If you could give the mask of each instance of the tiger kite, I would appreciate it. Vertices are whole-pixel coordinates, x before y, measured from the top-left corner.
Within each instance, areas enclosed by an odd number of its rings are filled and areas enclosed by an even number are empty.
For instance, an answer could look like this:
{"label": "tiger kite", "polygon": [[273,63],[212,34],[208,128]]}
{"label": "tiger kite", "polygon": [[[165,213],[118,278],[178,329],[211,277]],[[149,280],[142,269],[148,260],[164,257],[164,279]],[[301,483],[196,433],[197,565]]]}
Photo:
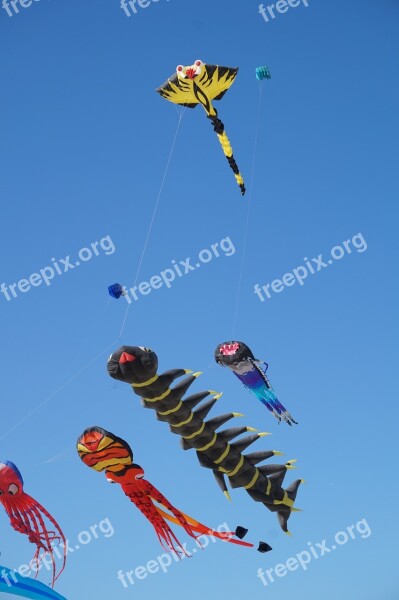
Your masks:
{"label": "tiger kite", "polygon": [[237,75],[238,69],[204,63],[198,59],[192,66],[179,65],[173,75],[160,87],[156,91],[167,100],[175,104],[194,109],[197,105],[201,104],[211,122],[240,189],[243,196],[246,191],[244,181],[233,155],[233,151],[229,140],[226,134],[224,124],[218,117],[218,113],[212,104],[212,100],[220,100],[233,83]]}

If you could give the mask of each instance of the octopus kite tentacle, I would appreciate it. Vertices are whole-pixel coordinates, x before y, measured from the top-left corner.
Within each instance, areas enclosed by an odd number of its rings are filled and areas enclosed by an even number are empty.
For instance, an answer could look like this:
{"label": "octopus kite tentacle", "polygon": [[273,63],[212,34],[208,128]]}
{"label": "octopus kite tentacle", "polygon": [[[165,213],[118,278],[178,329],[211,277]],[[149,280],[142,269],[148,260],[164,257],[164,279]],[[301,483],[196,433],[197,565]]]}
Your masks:
{"label": "octopus kite tentacle", "polygon": [[[262,503],[271,511],[277,513],[279,523],[284,532],[289,533],[287,523],[292,512],[297,510],[294,505],[298,489],[303,480],[299,479],[283,490],[282,484],[287,471],[294,468],[293,461],[289,461],[284,465],[267,465],[256,467],[257,463],[280,453],[276,451],[257,452],[243,455],[243,451],[266,433],[254,433],[233,443],[228,442],[243,433],[257,431],[249,427],[236,427],[219,432],[215,431],[233,417],[242,416],[238,413],[228,413],[204,422],[206,416],[221,395],[209,390],[183,398],[188,389],[200,374],[181,369],[175,369],[157,375],[158,361],[156,354],[149,348],[124,346],[112,354],[108,362],[108,371],[111,377],[130,384],[134,392],[141,397],[143,406],[155,410],[158,420],[167,422],[172,432],[181,436],[183,449],[195,449],[201,465],[212,470],[217,482],[225,495],[229,497],[224,475],[228,477],[231,487],[243,487],[254,500]],[[189,375],[173,388],[168,387],[174,380],[185,375]],[[191,410],[212,393],[213,397],[195,411]]]}
{"label": "octopus kite tentacle", "polygon": [[[66,566],[66,539],[59,525],[52,515],[38,502],[23,491],[23,479],[17,467],[9,460],[4,463],[0,463],[0,502],[4,507],[9,518],[11,526],[18,532],[27,536],[30,542],[36,545],[36,550],[30,564],[37,567],[41,562],[40,551],[42,555],[49,554],[52,565],[52,588]],[[59,571],[57,572],[53,546],[55,542],[62,542],[64,550],[63,555],[63,562]],[[54,531],[48,530],[44,518],[48,520],[54,528]],[[39,575],[37,570],[35,578]]]}
{"label": "octopus kite tentacle", "polygon": [[[162,493],[144,478],[144,470],[138,465],[133,463],[133,454],[131,448],[125,441],[111,433],[97,426],[86,429],[78,439],[77,450],[82,461],[88,466],[99,472],[104,471],[108,481],[120,484],[124,493],[136,506],[154,528],[159,541],[164,549],[169,550],[177,554],[182,553],[189,556],[168,524],[167,520],[183,528],[190,537],[197,540],[197,534],[207,534],[237,544],[248,547],[254,547],[252,544],[234,538],[234,536],[242,538],[247,531],[243,528],[237,528],[236,532],[219,533],[186,515],[172,505]],[[272,549],[264,542],[260,542],[258,550],[264,552]],[[170,513],[168,513],[154,503],[157,502]]]}

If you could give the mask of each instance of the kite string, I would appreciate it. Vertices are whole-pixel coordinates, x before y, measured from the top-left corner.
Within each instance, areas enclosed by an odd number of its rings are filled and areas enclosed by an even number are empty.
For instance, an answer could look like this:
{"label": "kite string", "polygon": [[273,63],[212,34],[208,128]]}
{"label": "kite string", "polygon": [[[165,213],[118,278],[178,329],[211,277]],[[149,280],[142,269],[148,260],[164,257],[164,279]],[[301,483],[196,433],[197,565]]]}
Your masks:
{"label": "kite string", "polygon": [[249,192],[249,196],[246,219],[243,242],[243,248],[242,252],[239,277],[233,321],[233,339],[235,338],[235,334],[238,314],[239,303],[242,285],[247,242],[248,234],[250,211],[252,201],[253,185],[257,151],[259,126],[261,107],[262,91],[262,87],[259,81],[259,88],[258,103],[256,124],[254,144],[252,165]]}
{"label": "kite string", "polygon": [[[45,398],[20,420],[16,423],[8,430],[0,436],[0,441],[7,437],[11,433],[35,414],[52,399],[56,396],[66,387],[74,381],[102,356],[109,348],[113,347],[119,341],[123,331],[128,312],[127,309],[122,328],[119,337],[114,340],[109,344],[99,353],[95,356],[73,375],[63,382],[64,383],[53,392]],[[168,159],[155,206],[138,268],[135,280],[135,285],[137,280],[144,257],[145,252],[149,239],[156,213],[163,189],[178,134],[183,116],[186,110],[186,106],[180,113],[178,111],[179,119]],[[110,301],[109,299],[98,320],[92,328],[82,346],[75,356],[77,358],[98,326],[99,323],[102,319]]]}
{"label": "kite string", "polygon": [[75,380],[93,364],[107,351],[116,344],[118,340],[116,339],[109,344],[99,353],[94,357],[80,369],[72,376],[67,379],[62,385],[49,395],[40,403],[37,405],[18,422],[7,431],[0,436],[0,441],[6,437],[27,420],[29,419],[59,393],[66,387]]}
{"label": "kite string", "polygon": [[[135,277],[133,287],[135,287],[139,276],[146,251],[160,201],[170,164],[174,151],[177,138],[180,128],[182,119],[186,110],[186,106],[179,115],[179,118],[169,154],[164,172],[154,208],[141,255]],[[125,327],[130,307],[130,302],[126,309],[124,317],[118,339],[120,340]]]}

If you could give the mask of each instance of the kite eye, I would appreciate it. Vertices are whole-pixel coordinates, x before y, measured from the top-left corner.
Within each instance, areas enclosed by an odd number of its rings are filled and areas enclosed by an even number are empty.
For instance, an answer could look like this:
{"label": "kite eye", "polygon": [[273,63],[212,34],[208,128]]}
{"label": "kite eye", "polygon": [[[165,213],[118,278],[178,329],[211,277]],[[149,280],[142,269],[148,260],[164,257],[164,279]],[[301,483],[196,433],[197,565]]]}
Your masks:
{"label": "kite eye", "polygon": [[12,496],[16,494],[19,490],[18,486],[16,484],[13,483],[9,486],[8,490],[8,494]]}
{"label": "kite eye", "polygon": [[136,481],[137,480],[142,479],[144,478],[144,474],[142,473],[143,474],[139,474],[135,476]]}
{"label": "kite eye", "polygon": [[184,67],[182,65],[178,65],[176,69],[178,76],[185,78],[183,77],[187,77],[186,76],[184,72]]}
{"label": "kite eye", "polygon": [[197,60],[196,62],[195,60],[195,66],[199,67],[202,66],[203,62],[201,60]]}

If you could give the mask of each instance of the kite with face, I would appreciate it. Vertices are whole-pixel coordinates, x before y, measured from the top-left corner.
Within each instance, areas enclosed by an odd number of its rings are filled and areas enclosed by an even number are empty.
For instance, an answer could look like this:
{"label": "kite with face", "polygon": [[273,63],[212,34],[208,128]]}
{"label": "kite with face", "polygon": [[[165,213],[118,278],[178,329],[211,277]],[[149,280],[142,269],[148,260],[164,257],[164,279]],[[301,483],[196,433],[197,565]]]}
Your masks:
{"label": "kite with face", "polygon": [[163,97],[172,103],[191,108],[201,104],[211,122],[237,182],[243,196],[246,190],[243,179],[233,155],[233,151],[225,131],[224,124],[218,117],[218,113],[212,104],[212,100],[220,100],[235,80],[238,69],[208,64],[204,64],[201,60],[197,60],[192,66],[178,66],[175,73],[160,87],[156,91]]}
{"label": "kite with face", "polygon": [[271,385],[266,375],[268,364],[262,361],[256,359],[247,345],[241,342],[234,341],[230,341],[219,345],[216,349],[215,354],[215,360],[219,365],[229,367],[246,388],[252,392],[266,407],[279,422],[284,421],[289,425],[298,424],[277,398]]}
{"label": "kite with face", "polygon": [[[31,562],[37,570],[41,560],[45,554],[49,554],[52,564],[52,587],[64,569],[66,561],[66,540],[63,533],[58,524],[52,516],[40,503],[24,492],[23,487],[23,479],[17,467],[11,461],[0,462],[0,502],[4,507],[13,528],[17,531],[28,536],[29,541],[36,545],[36,552]],[[57,576],[53,544],[60,541],[63,548],[63,561],[62,566]],[[46,525],[44,517],[50,522],[55,530],[49,531]],[[39,555],[42,550],[42,556]]]}
{"label": "kite with face", "polygon": [[[242,454],[247,447],[266,433],[254,433],[233,443],[228,442],[242,433],[257,431],[249,427],[236,427],[220,432],[215,431],[231,418],[242,416],[238,413],[230,413],[205,421],[204,419],[221,395],[209,390],[197,393],[183,399],[184,394],[200,374],[182,369],[174,369],[157,375],[158,359],[156,354],[148,348],[124,346],[112,354],[108,362],[108,372],[112,378],[131,384],[134,392],[142,398],[142,406],[156,410],[158,420],[167,422],[170,426],[171,431],[181,437],[183,449],[195,448],[200,465],[212,470],[217,482],[227,497],[229,497],[224,476],[228,477],[231,487],[243,487],[254,500],[263,503],[271,512],[276,512],[281,528],[288,533],[287,522],[292,512],[297,510],[293,506],[301,480],[297,480],[286,489],[281,488],[287,470],[294,468],[292,460],[283,465],[274,464],[255,467],[261,461],[281,453],[273,450]],[[211,399],[196,410],[191,410],[209,395],[214,395]],[[169,387],[174,380],[185,375],[189,375],[173,388]]]}
{"label": "kite with face", "polygon": [[[186,552],[168,524],[167,520],[183,528],[190,537],[197,538],[196,533],[215,537],[236,544],[249,547],[253,545],[234,538],[234,536],[242,538],[246,534],[247,530],[241,527],[237,528],[235,533],[231,532],[219,533],[204,525],[175,508],[153,485],[144,478],[144,470],[138,465],[133,463],[133,454],[131,448],[125,441],[100,427],[95,426],[85,430],[78,439],[77,450],[82,461],[88,466],[99,472],[104,471],[108,482],[120,484],[123,491],[152,525],[163,548],[175,552]],[[263,553],[272,549],[264,542],[260,542],[258,550]]]}

